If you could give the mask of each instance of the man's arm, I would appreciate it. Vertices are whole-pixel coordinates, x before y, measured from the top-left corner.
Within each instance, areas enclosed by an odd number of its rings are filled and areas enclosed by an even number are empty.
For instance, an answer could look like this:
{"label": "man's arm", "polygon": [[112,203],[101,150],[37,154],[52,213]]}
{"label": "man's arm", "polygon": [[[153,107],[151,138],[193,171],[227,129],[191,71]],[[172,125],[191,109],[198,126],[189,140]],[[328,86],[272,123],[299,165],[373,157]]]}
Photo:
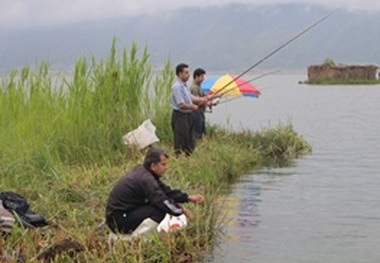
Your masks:
{"label": "man's arm", "polygon": [[188,209],[184,207],[182,207],[183,211],[183,214],[191,221],[195,220],[194,219],[194,216],[192,212]]}
{"label": "man's arm", "polygon": [[[189,201],[190,201],[197,204],[203,203],[204,199],[205,198],[201,195],[190,195],[189,197]],[[194,215],[193,214],[190,210],[183,206],[182,207],[183,212],[187,218],[191,221],[194,219]]]}
{"label": "man's arm", "polygon": [[168,185],[164,184],[161,180],[158,180],[157,182],[162,191],[170,198],[179,203],[191,202],[195,204],[202,204],[204,201],[204,196],[199,194],[193,195],[189,195],[185,193],[180,190],[176,189],[171,189]]}
{"label": "man's arm", "polygon": [[169,214],[177,216],[182,215],[183,211],[182,207],[178,204],[171,198],[166,195],[159,186],[157,182],[153,178],[147,177],[141,181],[141,189],[144,194],[150,203],[155,206]]}
{"label": "man's arm", "polygon": [[207,105],[208,100],[209,102],[209,98],[208,96],[202,97],[197,96],[193,95],[192,96],[192,101],[194,104],[201,105]]}
{"label": "man's arm", "polygon": [[184,103],[179,103],[178,106],[180,109],[185,110],[189,110],[196,111],[198,108],[198,106],[194,104],[189,104],[182,102]]}
{"label": "man's arm", "polygon": [[170,198],[179,203],[184,203],[190,201],[189,196],[185,193],[180,190],[176,189],[172,189],[161,181],[159,180],[158,179],[158,184],[162,191]]}
{"label": "man's arm", "polygon": [[[195,195],[188,195],[179,190],[175,189],[172,189],[168,186],[159,180],[158,182],[159,186],[167,196],[168,196],[174,200],[179,203],[190,202],[196,204],[202,204],[204,201],[204,196],[199,194]],[[194,216],[192,212],[187,208],[182,205],[183,214],[191,221],[194,220]]]}

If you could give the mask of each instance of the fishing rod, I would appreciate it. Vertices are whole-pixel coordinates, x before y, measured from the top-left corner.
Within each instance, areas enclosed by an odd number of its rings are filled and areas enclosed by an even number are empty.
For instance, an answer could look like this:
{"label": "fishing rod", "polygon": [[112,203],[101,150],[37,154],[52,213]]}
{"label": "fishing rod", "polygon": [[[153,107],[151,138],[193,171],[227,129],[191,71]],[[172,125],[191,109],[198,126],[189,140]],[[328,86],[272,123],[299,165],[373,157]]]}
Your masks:
{"label": "fishing rod", "polygon": [[278,47],[251,66],[244,71],[239,75],[226,84],[215,93],[216,95],[226,88],[232,83],[243,76],[256,67],[272,56],[291,43],[324,21],[342,9],[342,7],[340,7],[331,12],[320,19],[299,33]]}
{"label": "fishing rod", "polygon": [[[238,96],[228,99],[226,99],[222,101],[217,104],[218,105],[224,104],[238,99],[241,98],[245,97],[243,96]],[[264,89],[262,90],[267,90],[272,88],[276,86],[270,86]]]}
{"label": "fishing rod", "polygon": [[219,97],[221,97],[229,92],[246,84],[250,84],[249,83],[262,78],[266,76],[274,74],[279,72],[282,70],[276,70],[274,71],[268,72],[248,80],[243,82],[236,86],[232,87],[228,89],[218,96]]}
{"label": "fishing rod", "polygon": [[[213,107],[214,106],[216,106],[218,104],[224,103],[224,101],[220,103],[219,101],[222,96],[234,89],[239,88],[239,87],[251,82],[258,79],[265,77],[265,76],[273,74],[282,71],[280,70],[274,70],[276,71],[271,71],[260,75],[248,80],[241,83],[240,84],[229,89],[223,93],[217,96],[212,99],[211,99]],[[236,98],[228,100],[225,102],[233,100],[241,97],[236,97]]]}
{"label": "fishing rod", "polygon": [[[243,97],[245,96],[238,96],[228,99],[226,99],[220,102],[219,101],[216,103],[212,105],[215,106],[227,103],[238,99]],[[271,89],[275,87],[276,86],[270,86],[266,88],[264,89],[266,90]],[[211,106],[210,109],[208,111],[206,110],[207,113],[212,113],[213,111]]]}

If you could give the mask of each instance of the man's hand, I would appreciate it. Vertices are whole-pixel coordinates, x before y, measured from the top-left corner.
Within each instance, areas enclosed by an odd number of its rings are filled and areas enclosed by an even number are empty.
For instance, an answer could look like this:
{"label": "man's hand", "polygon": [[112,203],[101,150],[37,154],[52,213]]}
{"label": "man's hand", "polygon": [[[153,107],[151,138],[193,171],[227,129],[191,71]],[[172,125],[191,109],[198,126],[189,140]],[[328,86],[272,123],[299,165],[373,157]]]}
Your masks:
{"label": "man's hand", "polygon": [[206,97],[202,97],[200,103],[200,105],[207,106],[207,105],[209,101],[210,100]]}
{"label": "man's hand", "polygon": [[194,219],[194,216],[192,212],[188,209],[184,207],[182,207],[184,215],[191,221],[195,220]]}
{"label": "man's hand", "polygon": [[198,110],[198,106],[194,104],[191,104],[191,110],[195,111]]}
{"label": "man's hand", "polygon": [[220,98],[224,95],[222,94],[208,94],[210,95],[206,95],[206,98],[209,100],[207,101],[211,101],[215,99]]}
{"label": "man's hand", "polygon": [[200,204],[204,202],[204,196],[202,195],[197,194],[199,195],[192,195],[188,196],[188,200],[193,203],[196,204]]}

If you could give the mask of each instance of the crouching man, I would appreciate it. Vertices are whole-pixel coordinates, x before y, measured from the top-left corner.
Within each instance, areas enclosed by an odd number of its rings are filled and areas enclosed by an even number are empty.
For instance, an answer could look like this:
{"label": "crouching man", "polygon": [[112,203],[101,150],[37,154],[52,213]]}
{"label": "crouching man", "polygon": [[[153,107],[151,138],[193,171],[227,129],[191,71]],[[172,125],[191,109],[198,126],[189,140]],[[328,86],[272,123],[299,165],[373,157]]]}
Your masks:
{"label": "crouching man", "polygon": [[106,223],[111,230],[116,233],[130,234],[146,219],[148,218],[158,223],[163,220],[166,214],[177,216],[184,214],[192,221],[193,215],[191,211],[180,205],[180,203],[192,202],[193,203],[203,203],[204,199],[203,195],[189,195],[179,190],[172,189],[160,180],[168,168],[168,161],[169,155],[162,149],[153,147],[148,150],[143,165],[138,165],[131,171],[119,179],[113,188],[107,200],[106,213]]}

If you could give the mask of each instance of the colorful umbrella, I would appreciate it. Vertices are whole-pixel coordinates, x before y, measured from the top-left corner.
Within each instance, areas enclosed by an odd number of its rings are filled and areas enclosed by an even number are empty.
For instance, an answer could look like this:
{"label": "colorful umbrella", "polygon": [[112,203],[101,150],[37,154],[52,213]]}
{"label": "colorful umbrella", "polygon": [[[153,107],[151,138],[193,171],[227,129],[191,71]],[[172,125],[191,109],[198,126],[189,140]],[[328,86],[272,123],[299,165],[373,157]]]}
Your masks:
{"label": "colorful umbrella", "polygon": [[260,95],[260,91],[254,86],[241,78],[234,79],[236,78],[231,75],[227,74],[223,76],[218,76],[207,79],[202,82],[201,86],[203,90],[206,94],[215,94],[233,96],[244,96],[257,97]]}

